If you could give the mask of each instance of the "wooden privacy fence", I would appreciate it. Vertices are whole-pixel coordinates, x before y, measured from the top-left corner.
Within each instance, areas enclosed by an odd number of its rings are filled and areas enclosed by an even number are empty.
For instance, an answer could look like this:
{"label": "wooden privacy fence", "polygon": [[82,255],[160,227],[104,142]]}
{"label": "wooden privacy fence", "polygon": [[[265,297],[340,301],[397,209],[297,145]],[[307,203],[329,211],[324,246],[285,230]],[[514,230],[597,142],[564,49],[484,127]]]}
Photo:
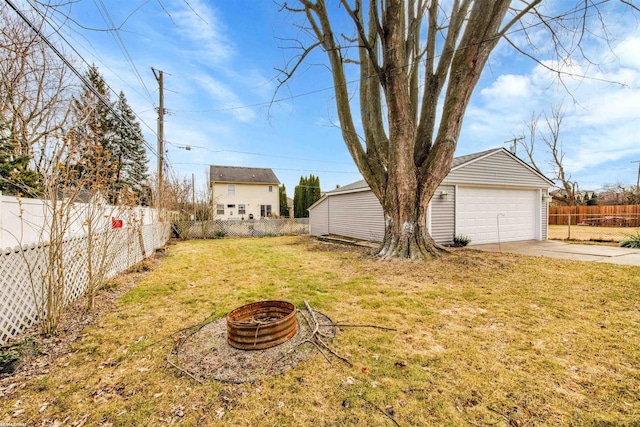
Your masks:
{"label": "wooden privacy fence", "polygon": [[579,224],[599,226],[636,227],[640,226],[640,205],[616,205],[612,206],[577,206],[549,207],[549,225],[574,225]]}
{"label": "wooden privacy fence", "polygon": [[249,220],[181,221],[174,222],[174,231],[181,239],[204,239],[228,237],[258,237],[292,235],[303,235],[309,233],[309,222],[308,218],[299,218],[295,219],[271,219]]}
{"label": "wooden privacy fence", "polygon": [[[0,251],[0,345],[4,343],[38,321],[45,295],[44,275],[47,271],[48,245],[31,243],[26,245],[7,248]],[[142,239],[137,229],[125,228],[110,230],[111,235],[108,240],[110,256],[106,278],[110,278],[143,260],[143,255],[152,253],[167,242],[170,236],[170,225],[160,222],[150,225],[143,225],[141,229]],[[63,261],[65,282],[63,288],[64,298],[67,303],[72,301],[84,294],[88,284],[88,241],[86,236],[69,238],[63,244]]]}

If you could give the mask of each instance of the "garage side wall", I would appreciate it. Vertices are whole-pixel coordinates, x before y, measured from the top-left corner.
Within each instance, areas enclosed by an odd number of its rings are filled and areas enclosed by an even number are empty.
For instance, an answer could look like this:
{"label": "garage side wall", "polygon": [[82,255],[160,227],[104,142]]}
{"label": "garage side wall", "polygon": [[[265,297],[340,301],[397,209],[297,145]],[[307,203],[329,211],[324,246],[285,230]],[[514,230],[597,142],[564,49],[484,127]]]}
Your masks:
{"label": "garage side wall", "polygon": [[328,212],[329,204],[329,197],[320,202],[310,210],[309,219],[309,234],[315,236],[319,236],[329,234]]}
{"label": "garage side wall", "polygon": [[[451,185],[441,185],[436,191],[431,203],[431,234],[435,241],[442,244],[453,244],[455,229],[455,186]],[[448,192],[448,200],[444,200],[441,196],[442,191]]]}
{"label": "garage side wall", "polygon": [[[548,202],[542,200],[541,205],[541,216],[540,220],[541,228],[541,240],[548,240]],[[542,194],[544,196],[548,195],[548,191],[543,189]]]}
{"label": "garage side wall", "polygon": [[370,241],[381,242],[384,237],[384,215],[380,202],[370,190],[352,193],[333,195],[327,198],[330,202],[329,207],[329,233],[337,235],[350,237]]}

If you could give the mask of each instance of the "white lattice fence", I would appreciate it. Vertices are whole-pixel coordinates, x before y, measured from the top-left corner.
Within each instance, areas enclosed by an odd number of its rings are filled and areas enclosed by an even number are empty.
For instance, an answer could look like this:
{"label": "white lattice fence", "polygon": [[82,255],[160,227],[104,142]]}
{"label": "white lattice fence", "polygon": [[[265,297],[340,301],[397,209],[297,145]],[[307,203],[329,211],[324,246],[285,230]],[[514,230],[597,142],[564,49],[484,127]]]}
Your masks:
{"label": "white lattice fence", "polygon": [[[5,249],[0,255],[0,344],[3,344],[37,322],[46,287],[43,278],[47,270],[48,248],[43,245],[33,245]],[[110,230],[109,235],[96,236],[96,239],[107,239],[100,242],[107,245],[107,267],[105,278],[110,278],[131,267],[143,259],[138,232],[135,228],[125,229]],[[65,283],[64,288],[65,299],[68,303],[83,295],[87,288],[88,276],[88,242],[86,236],[67,240],[64,244],[63,259]],[[155,249],[164,245],[170,237],[170,228],[166,222],[142,226],[141,230],[146,253],[151,255]],[[94,255],[94,262],[97,262],[100,255]]]}

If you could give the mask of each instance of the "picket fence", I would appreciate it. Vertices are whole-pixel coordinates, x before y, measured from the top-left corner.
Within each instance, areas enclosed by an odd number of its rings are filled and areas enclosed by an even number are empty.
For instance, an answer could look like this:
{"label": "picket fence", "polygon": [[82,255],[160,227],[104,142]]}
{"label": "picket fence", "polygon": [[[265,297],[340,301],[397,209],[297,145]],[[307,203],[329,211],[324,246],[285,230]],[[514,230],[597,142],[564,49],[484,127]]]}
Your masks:
{"label": "picket fence", "polygon": [[[46,295],[45,275],[47,271],[47,263],[49,246],[42,243],[31,243],[3,249],[0,254],[0,344],[4,344],[38,321]],[[171,232],[170,225],[165,222],[158,222],[154,224],[108,230],[109,236],[102,240],[108,244],[108,265],[104,279],[111,278],[143,260],[144,254],[149,255],[168,241]],[[86,293],[88,282],[88,240],[86,236],[68,238],[63,244],[64,297],[67,304]]]}

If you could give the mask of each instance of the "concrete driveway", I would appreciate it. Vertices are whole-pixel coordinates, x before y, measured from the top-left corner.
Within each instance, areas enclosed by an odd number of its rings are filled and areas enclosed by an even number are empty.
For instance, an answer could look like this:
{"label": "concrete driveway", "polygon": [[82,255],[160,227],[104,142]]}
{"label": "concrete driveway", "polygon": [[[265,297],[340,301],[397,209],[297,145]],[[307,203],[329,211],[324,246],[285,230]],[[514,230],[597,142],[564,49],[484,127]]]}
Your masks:
{"label": "concrete driveway", "polygon": [[499,244],[492,244],[470,245],[468,249],[473,249],[485,251],[514,253],[533,256],[544,256],[554,258],[607,263],[625,265],[640,266],[640,249],[631,249],[611,246],[576,244],[572,244],[554,240],[538,241],[532,241],[507,242]]}

